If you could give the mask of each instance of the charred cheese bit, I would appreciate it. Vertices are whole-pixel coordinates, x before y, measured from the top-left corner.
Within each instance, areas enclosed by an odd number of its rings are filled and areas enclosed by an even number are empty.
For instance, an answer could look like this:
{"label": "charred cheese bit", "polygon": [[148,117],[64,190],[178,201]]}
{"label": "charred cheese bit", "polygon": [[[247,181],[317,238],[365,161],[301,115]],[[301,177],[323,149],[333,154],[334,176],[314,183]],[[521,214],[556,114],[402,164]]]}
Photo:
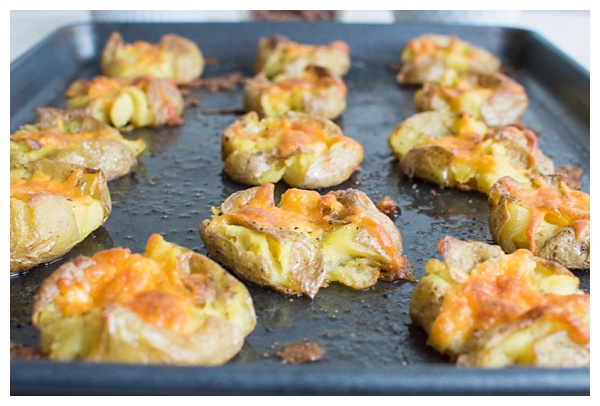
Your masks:
{"label": "charred cheese bit", "polygon": [[171,79],[180,84],[188,83],[199,77],[204,69],[204,58],[199,48],[192,41],[174,34],[164,35],[158,43],[152,44],[145,41],[136,41],[132,43],[124,43],[120,34],[112,33],[101,55],[101,66],[103,74],[112,77],[129,78],[133,79],[144,76],[149,76],[162,79]]}
{"label": "charred cheese bit", "polygon": [[[589,268],[590,197],[587,193],[569,188],[561,175],[551,175],[552,176],[537,177],[528,182],[519,182],[509,177],[501,178],[490,191],[489,200],[492,215],[490,225],[493,237],[508,253],[520,248],[529,249],[537,255],[559,262],[569,268]],[[573,237],[554,244],[554,240],[567,233],[572,233]],[[555,245],[561,246],[551,250],[546,247]]]}
{"label": "charred cheese bit", "polygon": [[[495,255],[481,254],[491,250],[482,243],[467,243],[447,237],[438,243],[438,248],[445,261],[433,259],[425,265],[426,275],[417,285],[410,304],[411,318],[429,331],[428,344],[441,352],[460,359],[463,364],[493,367],[520,364],[542,365],[535,355],[539,345],[549,337],[564,331],[568,339],[578,350],[589,352],[589,296],[578,289],[579,280],[566,269],[556,263],[548,262],[534,256],[528,250],[518,250],[509,255]],[[491,357],[492,341],[500,346]],[[555,348],[559,352],[565,348]]]}
{"label": "charred cheese bit", "polygon": [[[274,185],[266,184],[231,198],[214,212],[213,218],[204,222],[200,232],[210,252],[216,248],[206,242],[212,236],[207,234],[207,230],[219,233],[232,241],[241,250],[247,250],[263,258],[271,258],[278,270],[272,280],[261,280],[262,284],[291,293],[305,293],[312,297],[320,286],[326,286],[328,282],[339,282],[358,289],[363,289],[376,283],[377,279],[390,280],[406,279],[413,274],[406,257],[402,256],[401,238],[395,227],[387,217],[378,211],[372,202],[358,191],[332,192],[322,196],[317,192],[298,189],[288,189],[281,197],[280,203],[276,206],[273,197]],[[300,276],[288,273],[286,267],[287,259],[278,254],[286,243],[285,238],[279,240],[276,234],[287,235],[291,233],[296,235],[291,241],[308,241],[307,245],[314,244],[322,253],[317,255],[324,259],[315,263],[305,260],[303,266],[315,268],[316,275],[314,290],[303,291],[287,280]],[[222,252],[218,250],[211,252],[227,261]],[[245,230],[244,242],[241,241],[240,227]],[[235,260],[226,264],[236,270]],[[281,288],[276,283],[286,283],[286,289]],[[256,268],[253,272],[267,272]],[[268,242],[259,244],[266,237]]]}
{"label": "charred cheese bit", "polygon": [[322,67],[327,69],[337,76],[343,76],[348,70],[350,65],[349,48],[348,44],[342,41],[334,41],[326,45],[317,45],[303,44],[292,41],[282,36],[260,38],[258,54],[255,63],[255,73],[264,72],[268,78],[272,78],[283,73],[291,75],[295,75],[302,71],[306,66],[311,65]]}
{"label": "charred cheese bit", "polygon": [[61,267],[44,282],[34,306],[33,322],[41,330],[42,350],[52,358],[65,360],[77,358],[99,361],[216,365],[226,362],[240,350],[245,336],[255,327],[255,315],[251,299],[244,286],[207,258],[166,241],[158,234],[150,236],[144,254],[135,254],[125,248],[116,248],[96,253],[91,258],[79,257]]}
{"label": "charred cheese bit", "polygon": [[413,39],[406,44],[401,53],[401,61],[403,65],[398,77],[399,83],[422,83],[440,78],[447,69],[453,69],[459,72],[467,72],[471,71],[487,73],[499,72],[500,66],[500,61],[488,51],[453,36],[427,34]]}
{"label": "charred cheese bit", "polygon": [[313,117],[300,113],[287,112],[282,118],[269,117],[259,120],[255,113],[248,113],[225,130],[222,135],[222,157],[225,162],[225,171],[235,180],[244,184],[257,185],[277,182],[283,179],[289,186],[312,188],[332,186],[347,180],[358,167],[363,158],[363,148],[359,143],[343,134],[338,126],[328,120]]}

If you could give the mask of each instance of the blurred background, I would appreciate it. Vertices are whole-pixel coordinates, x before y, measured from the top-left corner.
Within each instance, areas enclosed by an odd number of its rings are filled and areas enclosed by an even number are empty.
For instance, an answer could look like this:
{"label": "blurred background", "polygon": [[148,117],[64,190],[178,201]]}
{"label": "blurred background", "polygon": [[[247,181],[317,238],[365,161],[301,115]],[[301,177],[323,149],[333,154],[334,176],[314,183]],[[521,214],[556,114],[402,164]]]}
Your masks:
{"label": "blurred background", "polygon": [[191,21],[229,22],[269,20],[274,21],[336,21],[345,23],[398,24],[409,21],[487,25],[522,28],[536,31],[589,71],[590,67],[590,11],[555,10],[499,11],[490,10],[482,11],[469,10],[465,11],[405,10],[376,10],[372,11],[350,10],[333,11],[323,10],[283,11],[210,10],[174,11],[150,11],[146,10],[126,11],[91,11],[87,10],[61,11],[18,11],[12,10],[10,14],[10,54],[11,62],[55,30],[67,25],[97,21],[129,21],[133,22],[148,21]]}

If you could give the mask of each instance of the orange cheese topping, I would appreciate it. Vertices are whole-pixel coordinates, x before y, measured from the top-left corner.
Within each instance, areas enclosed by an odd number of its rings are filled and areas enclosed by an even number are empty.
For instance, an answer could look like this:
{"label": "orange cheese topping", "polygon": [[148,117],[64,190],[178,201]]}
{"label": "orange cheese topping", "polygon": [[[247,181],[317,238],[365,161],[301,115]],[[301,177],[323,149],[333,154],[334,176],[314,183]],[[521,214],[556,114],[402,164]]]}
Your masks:
{"label": "orange cheese topping", "polygon": [[40,144],[41,147],[46,146],[54,146],[58,148],[68,148],[72,142],[80,140],[105,139],[113,138],[116,136],[110,131],[105,131],[83,132],[72,134],[62,132],[48,129],[34,132],[26,131],[19,131],[11,135],[11,140],[33,140]]}
{"label": "orange cheese topping", "polygon": [[[87,197],[78,185],[84,173],[83,168],[78,168],[64,181],[58,181],[39,171],[35,171],[29,179],[11,178],[11,186],[10,197],[26,202],[33,196],[41,192],[45,192],[60,195],[68,199],[73,200],[82,199]],[[90,188],[92,191],[97,189],[97,178],[95,178]]]}
{"label": "orange cheese topping", "polygon": [[291,41],[286,41],[278,44],[277,49],[285,55],[283,59],[290,60],[305,56],[311,56],[320,50],[337,49],[349,54],[349,48],[348,44],[342,41],[334,41],[327,45],[315,46],[317,45],[302,44]]}
{"label": "orange cheese topping", "polygon": [[143,41],[137,41],[130,44],[125,44],[123,47],[123,53],[132,65],[136,67],[143,68],[147,66],[162,62],[173,57],[172,53],[167,51],[159,44],[153,44]]}
{"label": "orange cheese topping", "polygon": [[466,281],[451,288],[444,297],[441,312],[433,323],[428,342],[435,347],[444,347],[444,343],[458,337],[468,340],[474,332],[484,332],[503,324],[529,317],[546,317],[563,324],[571,339],[580,344],[589,344],[589,326],[582,322],[578,315],[584,314],[589,303],[589,295],[545,295],[534,283],[533,271],[536,265],[530,252],[526,250],[517,250],[511,255],[507,255],[495,263],[489,262],[478,264]]}
{"label": "orange cheese topping", "polygon": [[112,303],[121,305],[131,310],[144,321],[179,333],[185,331],[188,312],[194,301],[194,289],[186,284],[186,274],[174,264],[167,261],[163,262],[138,254],[132,254],[129,249],[116,248],[96,253],[92,258],[96,262],[84,270],[85,284],[73,278],[60,278],[57,283],[60,294],[55,298],[55,304],[64,316],[79,315]]}
{"label": "orange cheese topping", "polygon": [[339,225],[353,224],[366,231],[377,240],[390,259],[391,269],[400,269],[404,267],[405,261],[398,252],[391,238],[382,225],[356,207],[346,207],[331,193],[321,196],[317,192],[298,189],[289,189],[282,195],[279,207],[275,206],[273,196],[274,184],[265,184],[259,188],[255,196],[243,207],[238,207],[223,215],[214,219],[218,223],[243,226],[259,231],[277,229],[290,229],[304,234],[314,238],[320,238],[326,233],[333,230]]}
{"label": "orange cheese topping", "polygon": [[502,179],[502,183],[512,195],[519,200],[513,203],[530,209],[531,215],[527,230],[527,237],[530,242],[532,251],[536,250],[535,236],[541,224],[545,222],[563,227],[573,226],[577,238],[584,233],[589,232],[590,222],[590,196],[586,193],[577,190],[571,189],[564,183],[557,190],[548,186],[543,178],[534,178],[531,183],[531,188],[523,186],[511,179]]}
{"label": "orange cheese topping", "polygon": [[358,143],[352,139],[343,135],[335,136],[331,136],[325,132],[322,126],[316,122],[302,122],[292,121],[285,118],[279,119],[266,119],[264,130],[252,133],[246,133],[241,125],[236,125],[232,128],[238,139],[249,139],[258,142],[276,137],[278,141],[275,147],[277,157],[286,158],[293,155],[304,145],[310,145],[318,142],[326,144],[327,150],[333,145],[341,141],[346,142],[350,148],[357,148],[362,149]]}

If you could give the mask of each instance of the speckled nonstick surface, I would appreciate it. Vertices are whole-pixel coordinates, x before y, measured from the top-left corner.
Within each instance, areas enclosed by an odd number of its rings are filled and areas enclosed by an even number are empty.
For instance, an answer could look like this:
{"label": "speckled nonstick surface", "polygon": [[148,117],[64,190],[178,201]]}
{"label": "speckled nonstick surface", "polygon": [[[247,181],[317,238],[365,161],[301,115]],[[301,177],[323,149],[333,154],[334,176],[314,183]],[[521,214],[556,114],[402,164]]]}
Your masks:
{"label": "speckled nonstick surface", "polygon": [[[457,35],[497,54],[527,91],[531,103],[522,121],[540,132],[539,146],[557,165],[576,164],[585,170],[583,190],[589,193],[590,178],[589,74],[536,34],[523,30],[485,27],[408,25],[357,25],[330,23],[231,23],[185,24],[88,24],[65,27],[11,64],[11,132],[35,119],[36,106],[64,107],[63,93],[73,80],[99,74],[98,55],[111,31],[120,31],[127,42],[139,39],[156,42],[163,33],[177,33],[196,41],[206,56],[218,58],[219,64],[207,66],[203,78],[215,77],[238,71],[250,76],[258,37],[281,33],[299,42],[325,43],[339,38],[351,46],[352,68],[345,78],[348,88],[347,109],[338,121],[346,134],[358,140],[366,151],[361,170],[335,189],[359,188],[376,202],[387,194],[398,203],[402,214],[394,220],[403,235],[405,253],[421,278],[426,260],[438,256],[434,243],[444,235],[489,242],[487,197],[479,193],[464,193],[400,177],[387,145],[387,137],[399,122],[416,112],[413,103],[414,88],[399,88],[388,66],[398,63],[400,50],[410,38],[429,32]],[[226,366],[215,368],[97,364],[81,362],[61,363],[44,360],[11,359],[11,394],[500,394],[589,394],[589,369],[564,370],[517,368],[498,370],[460,369],[425,344],[426,334],[411,324],[407,307],[415,282],[381,283],[364,291],[355,291],[335,284],[320,291],[313,301],[305,297],[289,297],[248,283],[257,312],[258,326],[247,339],[242,352]],[[189,96],[199,98],[201,106],[186,108],[182,127],[134,130],[127,136],[144,138],[148,145],[133,173],[109,184],[114,209],[107,222],[64,258],[10,279],[11,341],[36,348],[38,336],[30,321],[32,303],[39,284],[61,264],[77,255],[90,255],[99,250],[122,246],[141,253],[151,233],[161,233],[169,241],[205,253],[197,228],[202,220],[210,216],[210,208],[232,193],[246,187],[227,179],[220,157],[220,133],[238,116],[231,114],[203,114],[203,110],[242,108],[242,91],[211,93],[196,88]],[[305,339],[313,340],[326,350],[322,360],[313,364],[287,365],[274,355],[281,346]],[[585,289],[589,291],[589,271],[577,272]],[[285,185],[277,185],[278,194],[285,190]]]}

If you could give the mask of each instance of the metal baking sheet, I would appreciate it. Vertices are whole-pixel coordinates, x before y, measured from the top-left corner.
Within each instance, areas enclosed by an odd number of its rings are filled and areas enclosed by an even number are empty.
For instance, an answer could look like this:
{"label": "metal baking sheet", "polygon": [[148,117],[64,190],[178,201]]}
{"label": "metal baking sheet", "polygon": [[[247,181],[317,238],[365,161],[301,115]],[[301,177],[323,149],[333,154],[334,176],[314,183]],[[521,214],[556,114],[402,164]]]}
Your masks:
{"label": "metal baking sheet", "polygon": [[[334,189],[359,188],[376,202],[387,194],[398,203],[402,214],[394,220],[403,235],[405,253],[421,278],[426,260],[437,256],[434,243],[445,234],[464,239],[491,241],[487,223],[487,200],[483,194],[462,192],[400,177],[387,145],[388,136],[399,122],[416,112],[413,103],[414,88],[399,88],[388,66],[398,63],[401,48],[410,39],[424,33],[452,34],[493,51],[511,71],[511,75],[524,86],[531,102],[522,121],[540,132],[539,145],[558,165],[575,164],[584,168],[583,191],[590,192],[590,80],[589,73],[534,32],[515,29],[467,26],[338,24],[334,23],[180,23],[176,24],[83,24],[62,28],[11,64],[11,132],[35,120],[35,109],[40,106],[64,107],[65,88],[74,80],[99,74],[98,56],[111,31],[121,32],[127,42],[139,39],[154,42],[166,33],[177,33],[195,41],[207,57],[218,57],[218,64],[207,66],[203,78],[218,77],[238,70],[249,77],[258,39],[263,36],[282,33],[299,42],[322,43],[343,39],[351,46],[352,67],[345,79],[349,90],[346,111],[338,121],[346,134],[358,140],[365,148],[365,159],[359,172]],[[278,394],[283,395],[342,394],[428,395],[439,394],[572,394],[589,395],[589,369],[550,369],[516,368],[493,370],[458,368],[425,344],[426,334],[410,322],[408,304],[415,282],[380,283],[364,291],[355,291],[336,284],[320,291],[314,300],[303,297],[289,297],[248,283],[259,321],[240,354],[222,368],[98,364],[83,362],[62,363],[45,360],[11,359],[11,394]],[[242,88],[232,92],[208,93],[196,88],[191,95],[201,101],[200,107],[187,107],[183,115],[186,124],[178,128],[138,129],[127,136],[144,138],[148,146],[133,173],[109,184],[114,207],[108,221],[64,258],[11,279],[11,341],[37,348],[38,336],[30,321],[33,298],[41,282],[57,267],[77,255],[91,255],[98,250],[122,246],[141,253],[151,233],[162,233],[167,240],[205,254],[197,229],[201,221],[210,216],[210,208],[244,186],[227,179],[220,158],[220,132],[238,117],[234,115],[206,115],[203,110],[242,108]],[[325,348],[324,358],[315,364],[285,365],[274,354],[282,345],[309,339]],[[589,292],[589,271],[577,272],[585,289]],[[286,187],[277,185],[278,194]]]}

